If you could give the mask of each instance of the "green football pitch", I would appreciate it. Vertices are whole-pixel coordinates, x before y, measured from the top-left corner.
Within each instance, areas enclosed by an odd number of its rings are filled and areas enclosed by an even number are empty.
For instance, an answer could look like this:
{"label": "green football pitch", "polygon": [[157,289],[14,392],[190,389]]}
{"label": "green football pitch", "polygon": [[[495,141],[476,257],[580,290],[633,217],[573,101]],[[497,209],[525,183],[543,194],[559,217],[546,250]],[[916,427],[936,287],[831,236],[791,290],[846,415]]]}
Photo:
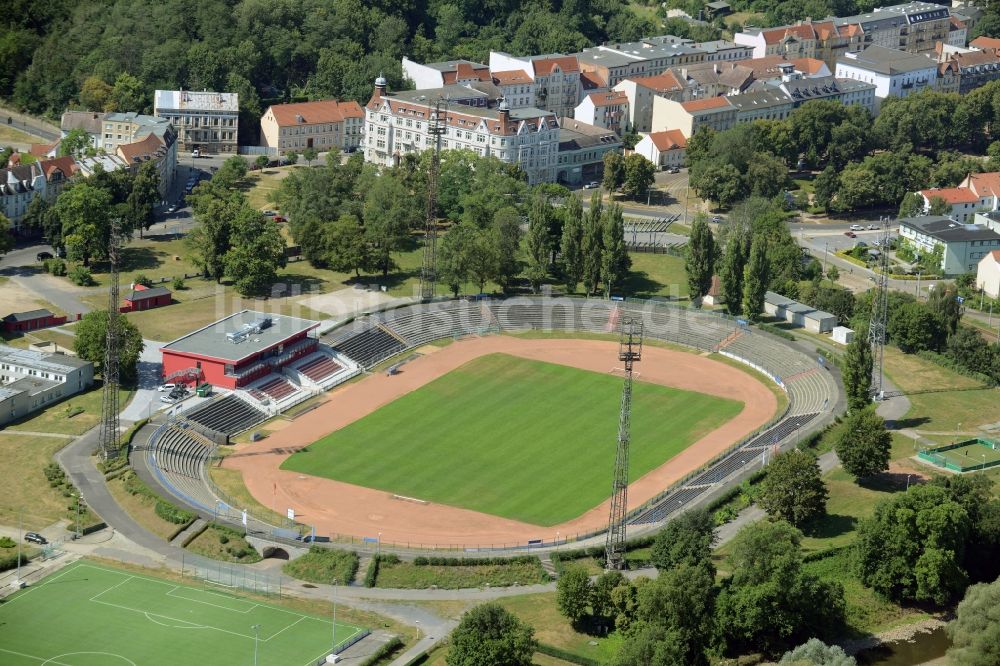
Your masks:
{"label": "green football pitch", "polygon": [[[288,457],[282,468],[545,526],[555,525],[576,517],[610,497],[622,384],[622,377],[498,354],[477,358]],[[637,381],[633,390],[630,481],[657,467],[741,411],[742,402]]]}
{"label": "green football pitch", "polygon": [[935,451],[934,453],[966,471],[974,470],[985,465],[987,466],[1000,460],[1000,448],[994,449],[987,445],[976,443],[972,443],[964,446],[946,451]]}
{"label": "green football pitch", "polygon": [[[160,666],[203,664],[207,666],[244,666],[254,663],[255,635],[254,626],[258,626],[257,652],[259,666],[310,666],[325,658],[333,643],[332,619],[306,615],[231,594],[225,591],[190,586],[79,561],[0,603],[0,664],[7,666]],[[360,632],[361,628],[337,623],[337,644]]]}

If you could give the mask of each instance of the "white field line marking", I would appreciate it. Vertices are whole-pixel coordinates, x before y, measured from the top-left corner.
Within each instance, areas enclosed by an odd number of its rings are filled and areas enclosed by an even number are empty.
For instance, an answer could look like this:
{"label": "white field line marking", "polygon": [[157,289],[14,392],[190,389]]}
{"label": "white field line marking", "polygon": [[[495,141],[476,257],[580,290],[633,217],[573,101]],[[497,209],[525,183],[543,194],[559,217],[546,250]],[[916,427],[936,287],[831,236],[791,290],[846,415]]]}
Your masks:
{"label": "white field line marking", "polygon": [[[331,653],[331,650],[324,650],[320,655],[304,664],[304,666],[313,666],[321,659],[326,655]],[[362,631],[360,628],[356,628],[354,632],[349,636],[341,642],[348,640],[356,635]]]}
{"label": "white field line marking", "polygon": [[118,583],[107,589],[97,594],[90,598],[90,601],[96,601],[98,597],[119,587],[127,583],[134,578],[133,576],[129,576]]}
{"label": "white field line marking", "polygon": [[179,629],[210,629],[211,627],[196,624],[181,620],[179,621],[191,625],[186,627],[173,624],[167,624],[158,621],[148,612],[142,612],[149,621],[164,627]]}
{"label": "white field line marking", "polygon": [[65,570],[37,585],[32,586],[14,598],[7,601],[0,607],[0,611],[4,608],[9,607],[12,603],[34,591],[44,586],[69,573],[81,565],[69,565]]}
{"label": "white field line marking", "polygon": [[[94,600],[94,602],[145,615],[149,614],[155,617],[174,622],[192,624],[192,623],[165,615],[151,612],[105,601]],[[216,627],[209,625],[202,625],[206,628],[236,636],[252,640],[254,637],[247,635]]]}
{"label": "white field line marking", "polygon": [[[239,610],[206,601],[199,600],[186,597],[180,594],[174,594],[175,590],[179,589],[176,585],[172,590],[168,591],[165,596],[169,596],[173,598],[194,603],[199,603],[231,612],[243,614],[248,614],[258,607],[258,604],[247,601],[243,603],[251,604],[249,608],[243,610]],[[211,594],[225,598],[225,595],[220,595],[209,592]]]}
{"label": "white field line marking", "polygon": [[264,643],[269,641],[288,629],[294,626],[306,618],[304,615],[294,622],[286,626],[270,636],[264,639]]}
{"label": "white field line marking", "polygon": [[22,657],[39,661],[39,662],[56,664],[59,666],[69,666],[69,665],[58,662],[53,661],[43,658],[32,655],[11,650],[2,648],[0,648],[0,652],[4,652]]}

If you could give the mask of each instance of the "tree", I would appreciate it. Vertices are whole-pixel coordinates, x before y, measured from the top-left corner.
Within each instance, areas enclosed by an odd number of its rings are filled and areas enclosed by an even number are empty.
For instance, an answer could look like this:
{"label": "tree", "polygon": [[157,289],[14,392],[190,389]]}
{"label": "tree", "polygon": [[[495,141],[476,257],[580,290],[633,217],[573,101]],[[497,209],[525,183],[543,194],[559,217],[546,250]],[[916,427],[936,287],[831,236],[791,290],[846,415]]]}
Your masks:
{"label": "tree", "polygon": [[563,209],[564,220],[561,243],[561,251],[566,287],[569,292],[573,292],[582,279],[584,266],[583,245],[584,230],[582,205],[578,197],[570,195]]}
{"label": "tree", "polygon": [[[102,372],[107,338],[108,314],[107,310],[97,310],[85,314],[75,326],[74,350],[79,358],[94,363],[98,372]],[[135,379],[138,359],[144,347],[143,339],[137,327],[123,316],[116,313],[117,336],[118,340],[117,352],[120,376],[124,379]]]}
{"label": "tree", "polygon": [[955,619],[947,625],[947,632],[952,641],[952,645],[947,654],[949,661],[957,666],[994,666],[1000,662],[1000,595],[1000,579],[990,584],[979,584],[969,587],[962,601],[958,606]]}
{"label": "tree", "polygon": [[967,578],[960,565],[963,558],[970,528],[970,520],[965,508],[950,498],[946,488],[928,484],[911,486],[906,493],[898,493],[876,504],[873,515],[859,522],[856,546],[855,572],[861,582],[887,598],[899,602],[932,602],[941,606],[965,590]]}
{"label": "tree", "polygon": [[689,171],[691,179],[691,185],[701,197],[717,202],[720,207],[728,208],[747,195],[742,175],[737,167],[729,163],[718,161],[713,161],[700,168],[693,168]]}
{"label": "tree", "polygon": [[493,239],[495,246],[495,266],[494,279],[505,292],[509,290],[516,277],[520,272],[520,262],[517,255],[521,244],[520,216],[514,207],[505,207],[496,211],[493,217]]}
{"label": "tree", "polygon": [[846,654],[843,649],[838,646],[829,646],[818,639],[812,637],[809,641],[784,654],[779,663],[786,666],[856,666],[857,662],[854,658]]}
{"label": "tree", "polygon": [[292,150],[294,151],[287,151],[285,154],[285,158],[289,164],[294,165],[298,162],[299,156],[299,152]]}
{"label": "tree", "polygon": [[848,407],[851,411],[861,410],[871,404],[871,386],[874,360],[871,346],[869,342],[867,326],[856,331],[854,337],[848,346],[842,376],[847,395]]}
{"label": "tree", "polygon": [[604,280],[606,296],[610,297],[613,288],[625,278],[631,265],[631,260],[625,247],[623,214],[620,205],[612,204],[604,213],[604,218],[602,222],[602,239],[601,274]]}
{"label": "tree", "polygon": [[372,258],[375,265],[385,277],[394,265],[391,254],[402,249],[409,237],[410,230],[416,225],[420,218],[419,204],[408,192],[399,178],[395,174],[387,173],[376,179],[366,194],[363,211],[365,234],[372,248]]}
{"label": "tree", "polygon": [[869,477],[888,469],[891,445],[891,434],[886,430],[884,420],[876,412],[871,402],[859,409],[852,409],[844,421],[835,444],[835,450],[845,470],[857,479]]}
{"label": "tree", "polygon": [[591,602],[591,584],[586,570],[581,566],[572,566],[567,568],[559,578],[557,584],[557,605],[562,615],[575,625],[579,623],[586,615]]}
{"label": "tree", "polygon": [[725,303],[728,312],[733,315],[739,315],[742,311],[743,289],[743,281],[746,263],[748,258],[750,235],[748,228],[736,222],[729,232],[723,256],[720,276]]}
{"label": "tree", "polygon": [[929,200],[928,214],[938,216],[943,215],[947,215],[951,213],[951,206],[943,197],[937,196],[932,196]]}
{"label": "tree", "polygon": [[624,641],[615,656],[612,666],[682,666],[686,663],[684,659],[684,649],[677,631],[665,627],[661,624],[642,622],[631,630],[628,640]]}
{"label": "tree", "polygon": [[232,223],[239,208],[239,201],[214,198],[208,198],[204,204],[198,203],[195,208],[195,216],[199,224],[186,235],[185,244],[192,250],[193,261],[206,276],[220,283],[225,273],[225,263],[224,258],[231,246]]}
{"label": "tree", "polygon": [[800,526],[826,514],[826,507],[828,492],[821,476],[821,471],[814,455],[795,449],[786,452],[778,454],[770,462],[757,499],[759,505],[773,518],[784,520],[793,525]]}
{"label": "tree", "polygon": [[714,238],[704,215],[700,214],[695,216],[685,254],[685,267],[687,276],[689,297],[693,301],[699,299],[708,293],[714,272],[715,246]]}
{"label": "tree", "polygon": [[325,240],[327,249],[326,258],[327,263],[332,270],[346,272],[353,271],[359,276],[362,270],[367,270],[370,264],[368,248],[363,229],[356,216],[345,212],[328,229]]}
{"label": "tree", "polygon": [[469,280],[469,257],[472,245],[475,241],[476,227],[466,223],[462,223],[449,230],[441,240],[438,252],[437,263],[438,276],[441,281],[448,286],[456,299],[462,287]]}
{"label": "tree", "polygon": [[782,192],[788,179],[788,169],[783,160],[767,151],[755,153],[748,166],[747,177],[751,194],[768,198],[776,196]]}
{"label": "tree", "polygon": [[767,257],[767,238],[762,234],[755,234],[751,244],[749,257],[744,271],[743,280],[742,308],[744,316],[753,321],[758,320],[763,310],[764,300],[769,278],[769,269]]}
{"label": "tree", "polygon": [[[35,193],[30,202],[22,220],[22,225],[26,228],[36,231],[42,231],[42,233],[47,235],[46,230],[47,224],[51,224],[51,206],[41,193]],[[50,242],[58,242],[58,231],[55,239],[50,238]]]}
{"label": "tree", "polygon": [[126,208],[130,222],[130,228],[140,230],[140,237],[142,237],[142,231],[150,228],[155,221],[154,208],[160,197],[159,193],[160,177],[156,163],[150,161],[142,164],[131,183],[131,190],[126,201]]}
{"label": "tree", "polygon": [[76,128],[71,130],[60,140],[57,152],[58,156],[70,156],[79,158],[84,156],[93,152],[93,148],[89,134],[83,128]]}
{"label": "tree", "polygon": [[528,230],[525,238],[527,261],[527,276],[531,283],[533,292],[537,293],[541,284],[548,274],[549,258],[549,253],[552,241],[550,234],[550,217],[553,213],[551,206],[541,194],[536,194],[532,201],[531,207],[528,218]]}
{"label": "tree", "polygon": [[537,645],[532,628],[524,623],[496,602],[487,602],[464,613],[462,619],[451,635],[451,646],[446,657],[447,666],[480,666],[485,665],[530,666]]}
{"label": "tree", "polygon": [[13,225],[9,218],[8,218],[0,212],[0,256],[10,251],[14,246],[14,241],[12,233]]}
{"label": "tree", "polygon": [[638,592],[639,606],[637,613],[640,622],[663,625],[672,635],[672,651],[682,658],[676,664],[695,665],[707,664],[706,649],[715,644],[716,628],[714,615],[716,591],[714,571],[706,567],[683,563],[674,568],[660,571],[656,579],[641,587]]}
{"label": "tree", "polygon": [[285,242],[276,223],[259,212],[250,208],[244,204],[244,208],[239,212],[233,222],[231,233],[232,246],[224,255],[225,275],[232,280],[240,294],[246,296],[263,294],[276,280],[278,268],[286,265]]}
{"label": "tree", "polygon": [[311,166],[311,162],[318,157],[318,153],[315,148],[311,147],[306,147],[302,152],[302,157],[307,161],[307,165]]}
{"label": "tree", "polygon": [[613,194],[617,189],[621,187],[625,180],[625,159],[622,154],[616,151],[608,151],[603,158],[603,178],[602,185],[604,189]]}
{"label": "tree", "polygon": [[905,353],[913,353],[935,348],[942,342],[945,336],[943,335],[944,323],[922,304],[915,301],[908,301],[899,306],[889,317],[887,329],[888,337]]}
{"label": "tree", "polygon": [[923,214],[924,201],[922,196],[916,192],[908,192],[903,198],[899,208],[898,218],[907,218],[917,216]]}
{"label": "tree", "polygon": [[736,655],[756,649],[770,655],[778,654],[810,637],[836,634],[843,622],[845,606],[842,587],[837,583],[824,581],[802,570],[801,533],[784,521],[760,521],[743,528],[731,544],[729,562],[732,577],[725,580],[717,601],[717,621],[727,640],[728,650]]}
{"label": "tree", "polygon": [[949,283],[940,285],[930,293],[926,305],[927,309],[936,316],[943,324],[946,335],[950,336],[956,334],[961,318],[961,309],[957,289],[954,284]]}
{"label": "tree", "polygon": [[82,106],[91,111],[105,111],[109,103],[112,91],[112,87],[99,77],[95,76],[89,76],[84,81],[81,87],[79,95],[79,100]]}
{"label": "tree", "polygon": [[53,207],[53,214],[59,221],[60,228],[59,241],[66,249],[68,258],[88,266],[91,258],[101,258],[106,256],[110,233],[110,221],[109,216],[112,205],[112,197],[107,191],[85,182],[74,185],[59,195]]}
{"label": "tree", "polygon": [[109,105],[109,110],[117,111],[125,113],[129,112],[144,113],[149,106],[144,83],[138,78],[126,72],[122,72],[116,78],[110,94]]}
{"label": "tree", "polygon": [[617,610],[614,604],[613,595],[614,590],[621,586],[630,584],[620,571],[604,571],[594,582],[590,589],[590,602],[593,616],[612,626]]}
{"label": "tree", "polygon": [[268,156],[263,154],[257,156],[254,162],[254,164],[257,170],[262,170],[268,166],[269,162]]}
{"label": "tree", "polygon": [[839,175],[837,170],[833,165],[829,165],[817,176],[814,182],[814,204],[821,207],[827,212],[831,212],[833,208],[833,203],[840,185]]}
{"label": "tree", "polygon": [[637,199],[644,198],[655,179],[655,165],[645,157],[637,153],[631,153],[624,161],[623,190],[627,196]]}
{"label": "tree", "polygon": [[650,561],[660,571],[676,568],[682,564],[705,566],[715,569],[711,559],[712,549],[715,541],[714,522],[711,515],[705,509],[695,509],[683,513],[672,520],[657,534],[651,550]]}
{"label": "tree", "polygon": [[595,191],[592,195],[585,223],[582,245],[583,263],[583,282],[587,296],[595,293],[602,277],[601,270],[603,251],[603,206],[599,192]]}

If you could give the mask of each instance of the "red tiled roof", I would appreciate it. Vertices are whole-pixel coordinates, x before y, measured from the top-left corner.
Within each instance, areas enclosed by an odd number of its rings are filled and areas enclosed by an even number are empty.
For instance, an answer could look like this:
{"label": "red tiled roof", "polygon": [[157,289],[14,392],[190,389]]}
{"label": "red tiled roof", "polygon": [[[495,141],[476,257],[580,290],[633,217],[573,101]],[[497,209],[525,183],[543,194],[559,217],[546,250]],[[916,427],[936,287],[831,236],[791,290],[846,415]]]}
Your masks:
{"label": "red tiled roof", "polygon": [[965,23],[959,19],[954,16],[950,16],[950,24],[952,29],[963,29],[967,27]]}
{"label": "red tiled roof", "polygon": [[950,188],[936,188],[921,190],[920,194],[924,196],[927,200],[937,197],[942,199],[947,203],[951,205],[965,203],[976,204],[979,200],[975,193],[968,188],[962,187],[954,187]]}
{"label": "red tiled roof", "polygon": [[1000,57],[993,50],[981,50],[964,53],[956,53],[952,55],[951,59],[958,64],[960,68],[964,68],[979,65],[1000,63]]}
{"label": "red tiled roof", "polygon": [[459,81],[476,80],[485,82],[491,80],[491,76],[488,67],[474,67],[468,63],[458,63],[454,71],[447,71],[442,73],[442,79],[445,84],[451,84]]}
{"label": "red tiled roof", "polygon": [[[334,100],[321,100],[308,102],[276,105],[272,105],[269,110],[273,115],[278,126],[283,127],[305,124],[305,125],[342,122],[346,118],[363,118],[363,113],[360,106],[355,101],[341,102]],[[304,123],[298,123],[297,116],[302,116]]]}
{"label": "red tiled roof", "polygon": [[968,178],[968,187],[976,194],[981,197],[986,196],[1000,196],[1000,172],[985,172],[987,173],[970,174]]}
{"label": "red tiled roof", "polygon": [[683,134],[679,129],[672,129],[663,131],[650,133],[649,137],[659,152],[676,149],[686,149],[686,139]]}
{"label": "red tiled roof", "polygon": [[621,91],[608,91],[610,92],[592,93],[587,96],[596,107],[601,107],[619,105],[628,103],[628,99],[625,93]]}
{"label": "red tiled roof", "polygon": [[989,255],[994,261],[998,263],[1000,263],[1000,250],[994,250],[989,253]]}
{"label": "red tiled roof", "polygon": [[579,72],[579,67],[578,62],[575,56],[562,56],[558,57],[537,59],[533,61],[534,68],[536,75],[542,74],[545,75],[550,74],[557,65],[563,73],[568,73]]}
{"label": "red tiled roof", "polygon": [[607,87],[607,82],[596,72],[581,72],[580,77],[582,85],[584,89],[605,88]]}
{"label": "red tiled roof", "polygon": [[1000,39],[984,36],[980,36],[969,42],[969,46],[974,48],[983,50],[988,49],[1000,49]]}
{"label": "red tiled roof", "polygon": [[714,109],[730,108],[733,106],[723,97],[710,97],[707,98],[682,102],[681,105],[687,112],[693,112]]}
{"label": "red tiled roof", "polygon": [[821,60],[813,58],[797,58],[789,60],[783,55],[770,55],[759,58],[748,59],[735,62],[735,65],[746,67],[752,70],[756,79],[777,78],[780,74],[779,66],[783,64],[791,64],[796,70],[805,74],[814,75],[820,73],[826,64]]}
{"label": "red tiled roof", "polygon": [[40,158],[44,158],[58,143],[59,142],[48,144],[32,143],[29,152],[33,155]]}
{"label": "red tiled roof", "polygon": [[69,156],[64,156],[40,161],[40,165],[47,180],[51,179],[51,174],[58,170],[62,172],[67,178],[76,173],[79,169],[73,157]]}
{"label": "red tiled roof", "polygon": [[800,40],[815,40],[817,37],[813,24],[801,24],[803,25],[789,26],[762,31],[766,44],[777,44],[787,37],[792,36]]}
{"label": "red tiled roof", "polygon": [[684,83],[672,70],[667,70],[658,75],[641,77],[630,77],[636,84],[658,92],[668,92],[682,90],[686,87]]}
{"label": "red tiled roof", "polygon": [[118,151],[121,157],[129,163],[133,163],[137,158],[141,158],[148,155],[153,155],[163,144],[159,137],[155,133],[151,133],[139,141],[127,144],[118,145]]}
{"label": "red tiled roof", "polygon": [[493,82],[497,85],[525,84],[533,82],[532,78],[523,70],[513,70],[511,71],[497,72],[492,75]]}

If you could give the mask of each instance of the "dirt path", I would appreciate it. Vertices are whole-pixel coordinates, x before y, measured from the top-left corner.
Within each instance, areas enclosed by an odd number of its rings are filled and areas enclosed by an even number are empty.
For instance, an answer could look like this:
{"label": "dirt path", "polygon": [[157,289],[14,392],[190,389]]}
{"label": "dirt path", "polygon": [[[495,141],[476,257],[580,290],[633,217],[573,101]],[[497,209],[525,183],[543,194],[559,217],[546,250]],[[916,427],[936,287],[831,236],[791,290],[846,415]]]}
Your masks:
{"label": "dirt path", "polygon": [[[293,452],[366,415],[475,358],[497,352],[600,372],[610,372],[615,364],[617,343],[591,340],[536,340],[496,336],[464,340],[406,364],[399,375],[391,377],[379,373],[331,392],[329,401],[262,441],[243,446],[225,460],[224,467],[241,470],[250,493],[262,503],[281,512],[293,507],[300,522],[315,526],[318,534],[375,537],[380,533],[384,542],[415,545],[492,546],[523,544],[529,540],[563,538],[601,528],[607,520],[609,506],[607,501],[569,522],[551,527],[543,527],[440,504],[411,502],[393,498],[390,493],[279,469],[280,464]],[[643,352],[639,380],[742,401],[745,407],[738,415],[630,485],[629,509],[636,507],[727,449],[730,445],[767,422],[777,409],[777,400],[767,386],[743,371],[698,355],[648,346]]]}

